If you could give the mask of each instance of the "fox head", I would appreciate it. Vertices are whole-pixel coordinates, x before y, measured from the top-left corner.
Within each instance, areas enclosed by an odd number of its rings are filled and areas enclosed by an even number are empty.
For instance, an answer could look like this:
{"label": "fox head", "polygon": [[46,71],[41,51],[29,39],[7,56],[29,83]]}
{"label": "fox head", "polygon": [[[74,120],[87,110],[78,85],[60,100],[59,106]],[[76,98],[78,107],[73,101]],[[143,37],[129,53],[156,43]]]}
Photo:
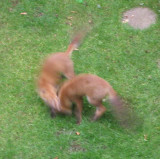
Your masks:
{"label": "fox head", "polygon": [[56,113],[55,114],[59,112],[60,112],[61,108],[60,110],[60,102],[58,101],[60,101],[58,96],[57,96],[56,92],[52,91],[52,92],[42,89],[44,90],[39,90],[38,93],[45,103],[51,108],[52,112]]}

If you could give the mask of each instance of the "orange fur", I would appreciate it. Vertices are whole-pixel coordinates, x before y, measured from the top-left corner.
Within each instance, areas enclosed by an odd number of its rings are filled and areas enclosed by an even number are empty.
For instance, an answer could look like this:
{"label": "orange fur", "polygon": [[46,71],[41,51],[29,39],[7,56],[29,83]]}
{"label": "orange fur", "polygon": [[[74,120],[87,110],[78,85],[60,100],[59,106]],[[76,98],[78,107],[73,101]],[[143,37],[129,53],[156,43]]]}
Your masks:
{"label": "orange fur", "polygon": [[70,80],[65,83],[61,88],[59,93],[60,103],[60,112],[67,114],[72,114],[71,105],[74,101],[76,104],[76,112],[77,123],[80,124],[82,117],[81,118],[82,108],[82,97],[85,96],[87,97],[89,103],[96,106],[96,110],[93,120],[96,120],[102,116],[106,110],[107,109],[103,106],[102,101],[104,99],[108,96],[110,101],[112,105],[119,106],[123,105],[120,99],[117,95],[117,94],[108,82],[101,78],[95,75],[89,74],[82,74],[77,76],[76,76]]}
{"label": "orange fur", "polygon": [[85,32],[79,32],[74,38],[70,45],[69,44],[68,48],[66,52],[61,52],[52,54],[45,60],[37,83],[38,91],[39,96],[40,96],[51,109],[51,112],[52,118],[55,114],[55,112],[59,111],[59,99],[57,95],[57,93],[62,83],[62,75],[69,79],[73,78],[75,74],[74,73],[74,69],[72,59],[71,61],[70,57],[74,49],[75,50],[77,48],[80,42],[83,38],[85,34]]}

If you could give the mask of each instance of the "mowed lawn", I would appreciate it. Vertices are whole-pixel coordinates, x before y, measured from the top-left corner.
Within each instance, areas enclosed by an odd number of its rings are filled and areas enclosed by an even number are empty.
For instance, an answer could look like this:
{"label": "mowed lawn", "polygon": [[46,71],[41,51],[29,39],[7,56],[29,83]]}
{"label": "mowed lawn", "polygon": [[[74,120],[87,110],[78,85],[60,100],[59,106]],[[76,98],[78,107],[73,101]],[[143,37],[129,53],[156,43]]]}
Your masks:
{"label": "mowed lawn", "polygon": [[[160,158],[160,23],[159,19],[160,11],[160,1],[156,0],[136,0],[132,1],[104,0],[99,1],[93,0],[84,0],[82,4],[77,0],[1,0],[0,3],[0,104],[0,159],[100,159],[156,159]],[[90,73],[98,75],[108,81],[118,93],[129,105],[143,122],[137,129],[133,131],[123,129],[117,122],[111,113],[109,103],[104,103],[108,110],[102,118],[96,122],[91,122],[90,120],[96,108],[88,104],[87,100],[84,100],[83,120],[81,125],[76,125],[76,121],[74,116],[58,116],[52,120],[48,108],[38,96],[36,92],[35,82],[42,62],[45,57],[51,53],[65,51],[74,32],[88,25],[93,27],[78,50],[73,52],[72,57],[74,64],[76,74],[83,73]],[[128,9],[140,6],[151,8],[157,15],[157,23],[148,29],[142,31],[133,29],[126,24],[121,24],[122,13]]]}

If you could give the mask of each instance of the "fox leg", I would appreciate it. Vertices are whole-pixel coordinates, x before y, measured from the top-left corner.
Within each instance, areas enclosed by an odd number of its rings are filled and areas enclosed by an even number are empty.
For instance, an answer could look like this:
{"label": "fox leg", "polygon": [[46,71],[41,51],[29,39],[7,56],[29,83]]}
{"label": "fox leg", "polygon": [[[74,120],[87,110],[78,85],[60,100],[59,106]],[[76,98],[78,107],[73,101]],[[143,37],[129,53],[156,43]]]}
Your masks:
{"label": "fox leg", "polygon": [[96,110],[95,114],[93,118],[93,121],[96,121],[98,119],[105,113],[106,109],[102,104],[100,104],[95,107],[97,107]]}
{"label": "fox leg", "polygon": [[102,101],[103,100],[99,100],[92,98],[87,97],[88,100],[90,104],[95,105],[96,106],[96,110],[95,114],[92,119],[94,121],[95,121],[101,117],[105,112],[106,111],[106,107],[103,106]]}
{"label": "fox leg", "polygon": [[81,98],[77,98],[75,101],[76,105],[76,109],[75,113],[77,121],[77,124],[80,124],[82,119],[82,113],[83,103],[83,99]]}
{"label": "fox leg", "polygon": [[51,118],[57,117],[56,116],[55,110],[51,107],[50,108],[50,112]]}
{"label": "fox leg", "polygon": [[61,108],[60,112],[67,115],[71,115],[72,114],[72,110],[71,107],[72,103],[68,98],[63,96],[63,97],[60,98],[60,106],[61,104],[60,108]]}

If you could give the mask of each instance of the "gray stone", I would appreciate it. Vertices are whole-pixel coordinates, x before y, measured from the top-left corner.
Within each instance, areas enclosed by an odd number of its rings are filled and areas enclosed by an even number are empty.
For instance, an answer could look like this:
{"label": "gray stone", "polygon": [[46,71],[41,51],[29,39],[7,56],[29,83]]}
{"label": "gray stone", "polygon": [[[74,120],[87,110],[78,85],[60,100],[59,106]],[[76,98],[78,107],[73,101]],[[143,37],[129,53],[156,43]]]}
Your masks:
{"label": "gray stone", "polygon": [[151,24],[155,24],[156,20],[156,15],[153,11],[148,8],[147,8],[137,7],[139,8],[134,8],[125,12],[124,12],[122,20],[122,23],[127,23],[132,27],[136,29],[142,29],[140,30],[148,28]]}

